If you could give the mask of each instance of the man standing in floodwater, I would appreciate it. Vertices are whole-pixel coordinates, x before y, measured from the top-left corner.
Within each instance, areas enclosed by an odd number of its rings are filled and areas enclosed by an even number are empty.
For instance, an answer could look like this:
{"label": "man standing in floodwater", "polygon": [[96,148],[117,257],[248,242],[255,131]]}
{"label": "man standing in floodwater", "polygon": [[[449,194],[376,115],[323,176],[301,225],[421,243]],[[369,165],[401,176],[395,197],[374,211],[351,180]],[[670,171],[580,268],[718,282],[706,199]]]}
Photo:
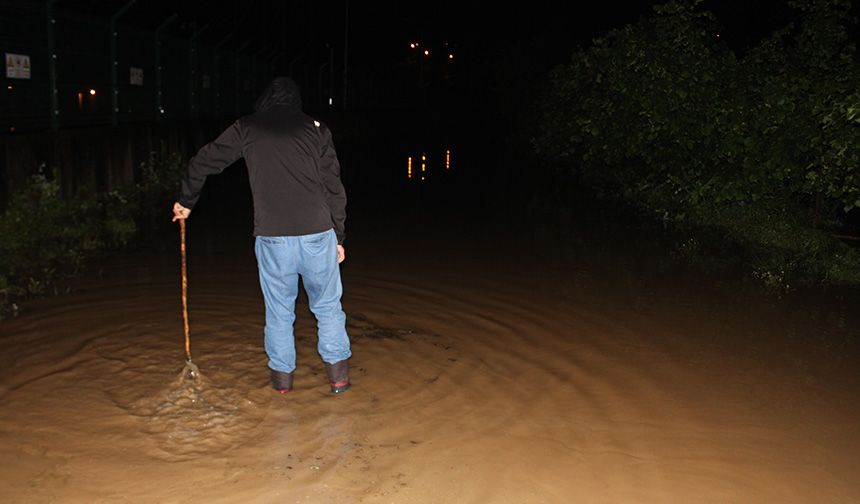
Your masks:
{"label": "man standing in floodwater", "polygon": [[345,259],[344,238],[346,195],[340,179],[340,167],[333,144],[330,129],[303,113],[298,85],[289,77],[277,77],[256,101],[254,113],[239,119],[212,142],[201,148],[191,160],[182,183],[180,199],[173,206],[174,220],[187,218],[198,199],[207,176],[219,173],[241,157],[246,161],[253,198],[255,249],[266,312],[264,338],[273,387],[283,394],[292,390],[296,358],[294,335],[295,305],[300,274],[318,326],[318,351],[323,360],[333,393],[341,393],[349,388],[348,363],[351,353],[341,302],[342,288],[339,265]]}

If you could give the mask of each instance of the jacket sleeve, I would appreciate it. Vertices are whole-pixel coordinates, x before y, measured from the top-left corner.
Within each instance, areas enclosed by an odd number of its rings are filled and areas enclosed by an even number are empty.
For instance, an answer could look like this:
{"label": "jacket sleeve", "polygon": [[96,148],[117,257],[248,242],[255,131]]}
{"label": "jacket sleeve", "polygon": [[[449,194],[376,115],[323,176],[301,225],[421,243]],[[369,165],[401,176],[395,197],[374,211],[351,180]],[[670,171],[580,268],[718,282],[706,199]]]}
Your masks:
{"label": "jacket sleeve", "polygon": [[190,160],[187,171],[181,183],[181,192],[179,203],[183,206],[190,209],[196,204],[207,176],[219,173],[242,156],[242,137],[238,120],[224,131],[212,142],[202,147],[194,157]]}
{"label": "jacket sleeve", "polygon": [[345,239],[346,206],[347,200],[346,193],[340,178],[340,166],[333,143],[330,130],[322,124],[320,130],[321,137],[320,170],[326,202],[331,214],[332,221],[337,238],[338,244],[342,244]]}

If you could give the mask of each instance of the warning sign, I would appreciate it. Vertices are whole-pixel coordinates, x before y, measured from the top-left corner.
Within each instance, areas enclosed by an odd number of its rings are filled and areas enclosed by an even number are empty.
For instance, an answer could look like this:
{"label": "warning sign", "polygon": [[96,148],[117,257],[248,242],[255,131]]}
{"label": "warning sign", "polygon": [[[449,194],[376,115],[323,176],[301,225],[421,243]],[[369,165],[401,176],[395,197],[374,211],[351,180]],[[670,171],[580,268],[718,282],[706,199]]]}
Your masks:
{"label": "warning sign", "polygon": [[31,63],[29,55],[25,55],[9,53],[5,53],[6,69],[6,78],[23,79],[31,79]]}
{"label": "warning sign", "polygon": [[142,68],[132,67],[130,69],[130,85],[144,86],[144,72]]}

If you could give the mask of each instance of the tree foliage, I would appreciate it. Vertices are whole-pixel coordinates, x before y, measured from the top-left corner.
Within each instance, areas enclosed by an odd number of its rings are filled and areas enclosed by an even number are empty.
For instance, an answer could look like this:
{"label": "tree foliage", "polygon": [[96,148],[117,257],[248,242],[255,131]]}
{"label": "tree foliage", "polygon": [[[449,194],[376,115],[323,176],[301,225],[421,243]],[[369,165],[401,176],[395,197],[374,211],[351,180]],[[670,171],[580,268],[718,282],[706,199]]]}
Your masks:
{"label": "tree foliage", "polygon": [[668,222],[721,227],[741,240],[761,241],[762,231],[752,222],[740,227],[740,214],[766,216],[772,230],[774,220],[796,223],[806,220],[810,208],[824,209],[836,217],[860,206],[860,180],[856,171],[860,156],[860,69],[845,26],[850,22],[848,0],[799,0],[792,2],[797,19],[738,56],[719,41],[719,25],[711,13],[698,9],[699,0],[674,0],[655,8],[655,14],[595,40],[592,46],[575,51],[570,61],[552,70],[539,106],[541,122],[533,144],[539,155],[573,165],[587,183],[605,193],[617,195]]}
{"label": "tree foliage", "polygon": [[33,297],[53,293],[57,294],[66,289],[65,281],[81,272],[87,261],[113,250],[121,249],[141,230],[154,230],[159,222],[170,223],[167,212],[183,170],[184,162],[178,154],[167,154],[152,152],[146,161],[141,163],[141,180],[133,186],[99,194],[93,197],[73,199],[64,198],[57,180],[47,176],[44,164],[14,196],[5,212],[0,217],[0,321],[8,313],[17,311],[17,302]]}

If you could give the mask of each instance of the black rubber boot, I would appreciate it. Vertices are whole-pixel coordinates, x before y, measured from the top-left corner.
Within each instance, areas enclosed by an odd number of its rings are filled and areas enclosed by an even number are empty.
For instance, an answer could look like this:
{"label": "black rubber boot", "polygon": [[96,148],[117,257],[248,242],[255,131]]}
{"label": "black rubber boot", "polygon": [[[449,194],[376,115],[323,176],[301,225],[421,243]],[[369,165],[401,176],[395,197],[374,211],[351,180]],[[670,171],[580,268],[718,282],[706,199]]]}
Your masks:
{"label": "black rubber boot", "polygon": [[349,371],[348,360],[343,360],[333,364],[325,363],[325,368],[330,384],[332,393],[339,394],[349,389],[351,385],[348,377]]}
{"label": "black rubber boot", "polygon": [[291,391],[293,387],[293,372],[288,373],[274,370],[271,370],[271,379],[273,387],[275,390],[283,394]]}

